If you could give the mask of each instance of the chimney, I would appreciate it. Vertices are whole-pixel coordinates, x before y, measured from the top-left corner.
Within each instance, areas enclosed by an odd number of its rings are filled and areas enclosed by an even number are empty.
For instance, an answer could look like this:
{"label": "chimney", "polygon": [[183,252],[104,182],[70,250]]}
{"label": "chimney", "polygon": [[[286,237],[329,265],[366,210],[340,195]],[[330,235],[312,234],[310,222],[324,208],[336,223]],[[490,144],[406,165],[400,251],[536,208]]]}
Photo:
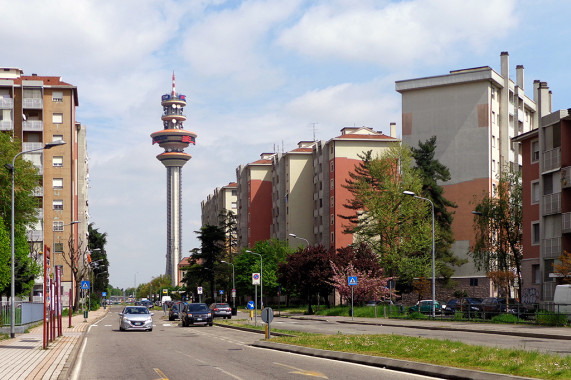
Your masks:
{"label": "chimney", "polygon": [[504,80],[509,79],[509,55],[507,51],[503,51],[505,52],[501,52],[501,74]]}
{"label": "chimney", "polygon": [[541,82],[538,80],[534,80],[534,101],[536,102],[539,119],[551,113],[552,111],[552,93],[549,89],[547,82]]}
{"label": "chimney", "polygon": [[517,65],[516,68],[516,85],[522,90],[524,90],[524,66],[522,65]]}
{"label": "chimney", "polygon": [[396,138],[396,124],[395,122],[391,122],[390,125],[390,137]]}

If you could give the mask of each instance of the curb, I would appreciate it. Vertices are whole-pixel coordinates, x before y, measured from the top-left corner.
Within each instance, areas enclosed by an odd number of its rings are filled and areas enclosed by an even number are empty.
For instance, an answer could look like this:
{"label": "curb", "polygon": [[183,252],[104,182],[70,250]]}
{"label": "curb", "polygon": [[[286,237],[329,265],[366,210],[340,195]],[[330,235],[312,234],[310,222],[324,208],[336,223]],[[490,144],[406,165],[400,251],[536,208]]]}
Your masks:
{"label": "curb", "polygon": [[[247,327],[233,326],[214,323],[214,325],[225,328],[234,329],[243,331],[256,333],[263,334],[265,335],[265,331],[254,329]],[[273,336],[294,337],[294,335],[276,332],[271,331],[271,336]]]}
{"label": "curb", "polygon": [[317,349],[265,341],[259,341],[251,345],[254,347],[269,349],[334,360],[394,370],[401,372],[411,373],[439,378],[450,379],[470,379],[483,380],[506,379],[531,379],[531,378],[487,372],[449,367],[410,361],[342,352]]}

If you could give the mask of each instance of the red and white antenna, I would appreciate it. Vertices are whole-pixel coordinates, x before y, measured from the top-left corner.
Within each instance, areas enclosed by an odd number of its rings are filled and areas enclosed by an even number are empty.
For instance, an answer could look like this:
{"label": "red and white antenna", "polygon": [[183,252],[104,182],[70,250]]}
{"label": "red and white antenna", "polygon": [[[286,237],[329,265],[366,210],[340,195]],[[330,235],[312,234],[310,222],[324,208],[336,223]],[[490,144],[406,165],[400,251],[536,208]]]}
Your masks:
{"label": "red and white antenna", "polygon": [[173,69],[172,84],[172,94],[170,94],[174,97],[176,96],[175,83],[175,74]]}

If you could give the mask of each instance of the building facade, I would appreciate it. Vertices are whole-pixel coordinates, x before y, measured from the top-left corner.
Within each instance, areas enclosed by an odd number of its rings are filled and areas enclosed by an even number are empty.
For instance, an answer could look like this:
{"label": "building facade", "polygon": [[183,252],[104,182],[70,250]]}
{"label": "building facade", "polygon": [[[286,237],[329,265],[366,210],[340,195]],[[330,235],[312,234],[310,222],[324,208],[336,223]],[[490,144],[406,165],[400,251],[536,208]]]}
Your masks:
{"label": "building facade", "polygon": [[466,264],[455,269],[454,277],[473,296],[490,296],[494,291],[484,271],[477,271],[468,253],[473,242],[474,202],[486,195],[492,195],[499,174],[503,168],[518,169],[521,158],[521,153],[517,144],[512,144],[511,138],[537,128],[540,113],[536,102],[528,97],[524,89],[524,68],[520,65],[516,66],[516,82],[510,78],[508,52],[501,52],[501,70],[500,74],[488,66],[469,69],[452,71],[446,75],[397,81],[396,89],[402,96],[402,142],[415,147],[419,141],[425,141],[433,136],[437,137],[435,158],[450,169],[451,180],[442,184],[445,197],[458,205],[454,212],[453,231],[455,239],[452,249],[456,256],[467,260]]}
{"label": "building facade", "polygon": [[225,215],[231,210],[235,215],[237,212],[237,183],[231,181],[229,184],[215,189],[213,193],[208,195],[206,200],[201,202],[201,218],[202,226],[209,225],[220,226],[221,215]]}
{"label": "building facade", "polygon": [[[27,232],[32,254],[43,265],[43,255],[44,245],[50,248],[52,256],[50,263],[53,271],[55,265],[63,265],[62,287],[63,291],[62,303],[66,308],[69,304],[69,290],[77,279],[73,279],[69,264],[69,253],[71,248],[80,254],[81,258],[86,259],[88,238],[88,217],[87,194],[88,175],[86,133],[85,127],[76,121],[75,109],[79,105],[77,88],[56,76],[24,75],[22,70],[15,68],[2,68],[0,72],[0,132],[7,133],[22,143],[21,152],[41,148],[48,142],[63,140],[66,144],[45,150],[40,150],[23,154],[23,158],[30,161],[38,168],[40,176],[39,185],[33,194],[38,200],[38,223]],[[37,279],[34,289],[34,297],[40,299],[43,291],[43,279]],[[80,265],[84,264],[85,260],[80,260]]]}

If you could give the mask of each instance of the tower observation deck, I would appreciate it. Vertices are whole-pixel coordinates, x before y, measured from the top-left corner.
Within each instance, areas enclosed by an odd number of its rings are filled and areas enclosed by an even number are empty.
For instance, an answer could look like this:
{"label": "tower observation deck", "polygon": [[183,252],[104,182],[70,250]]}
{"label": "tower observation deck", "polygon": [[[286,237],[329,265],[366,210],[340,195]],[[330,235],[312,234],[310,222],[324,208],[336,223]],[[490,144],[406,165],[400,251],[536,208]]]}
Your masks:
{"label": "tower observation deck", "polygon": [[182,226],[181,222],[182,216],[181,208],[182,200],[182,188],[181,184],[182,168],[192,156],[183,151],[191,144],[195,144],[196,133],[184,130],[183,124],[186,119],[183,111],[186,104],[186,95],[177,94],[175,88],[175,76],[173,72],[171,94],[163,94],[161,103],[163,110],[162,120],[164,129],[151,134],[152,144],[158,144],[165,151],[155,157],[167,168],[167,219],[166,274],[170,276],[174,287],[179,284],[178,267],[181,257]]}

